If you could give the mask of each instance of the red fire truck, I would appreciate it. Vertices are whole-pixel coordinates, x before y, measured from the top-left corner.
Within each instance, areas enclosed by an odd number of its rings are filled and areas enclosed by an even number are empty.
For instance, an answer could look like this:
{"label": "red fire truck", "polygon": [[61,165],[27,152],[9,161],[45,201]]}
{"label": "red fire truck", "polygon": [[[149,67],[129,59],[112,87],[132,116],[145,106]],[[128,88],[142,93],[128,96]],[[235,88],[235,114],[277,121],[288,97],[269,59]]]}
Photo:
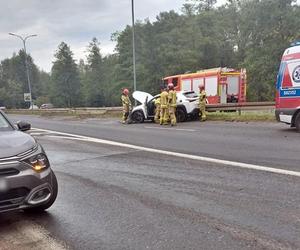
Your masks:
{"label": "red fire truck", "polygon": [[201,70],[194,73],[190,73],[178,75],[170,76],[163,78],[165,85],[172,82],[174,84],[176,91],[194,91],[199,94],[199,90],[198,86],[201,84],[204,84],[206,93],[207,95],[208,103],[213,104],[221,103],[238,102],[246,102],[246,69],[237,70],[228,68],[214,68],[212,69]]}

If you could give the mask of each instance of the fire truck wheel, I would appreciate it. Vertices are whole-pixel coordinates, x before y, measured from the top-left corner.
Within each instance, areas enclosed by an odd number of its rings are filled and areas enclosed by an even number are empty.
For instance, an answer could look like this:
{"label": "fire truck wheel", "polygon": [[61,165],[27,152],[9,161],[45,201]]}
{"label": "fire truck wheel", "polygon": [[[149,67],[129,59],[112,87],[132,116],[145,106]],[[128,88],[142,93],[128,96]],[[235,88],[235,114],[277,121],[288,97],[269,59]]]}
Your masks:
{"label": "fire truck wheel", "polygon": [[299,112],[296,117],[295,122],[295,126],[298,132],[300,132],[300,112]]}

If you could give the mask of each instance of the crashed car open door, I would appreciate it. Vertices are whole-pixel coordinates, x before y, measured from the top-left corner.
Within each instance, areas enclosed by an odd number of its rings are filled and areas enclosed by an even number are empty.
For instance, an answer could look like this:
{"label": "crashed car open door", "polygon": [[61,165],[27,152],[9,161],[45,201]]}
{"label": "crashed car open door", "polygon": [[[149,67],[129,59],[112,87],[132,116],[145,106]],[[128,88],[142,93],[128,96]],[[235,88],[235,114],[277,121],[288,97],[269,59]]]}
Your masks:
{"label": "crashed car open door", "polygon": [[132,95],[134,99],[141,103],[141,104],[134,108],[131,115],[131,119],[136,122],[140,123],[144,121],[145,119],[147,120],[149,119],[148,114],[147,106],[148,102],[152,100],[154,97],[150,94],[145,92],[139,91],[134,91]]}

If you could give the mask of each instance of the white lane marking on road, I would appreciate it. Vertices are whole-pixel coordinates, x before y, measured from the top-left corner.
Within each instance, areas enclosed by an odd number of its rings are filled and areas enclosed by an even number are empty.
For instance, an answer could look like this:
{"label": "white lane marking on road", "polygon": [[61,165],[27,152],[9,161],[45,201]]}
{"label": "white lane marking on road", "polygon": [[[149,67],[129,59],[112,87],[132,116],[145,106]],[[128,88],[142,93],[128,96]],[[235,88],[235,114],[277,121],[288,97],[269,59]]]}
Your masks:
{"label": "white lane marking on road", "polygon": [[43,134],[44,133],[40,133],[30,132],[32,133],[28,133],[32,136],[36,136],[45,135],[45,133]]}
{"label": "white lane marking on road", "polygon": [[37,136],[49,134],[49,133],[39,129],[34,128],[30,128],[32,129],[29,131],[29,134],[33,136]]}
{"label": "white lane marking on road", "polygon": [[139,150],[147,152],[156,153],[166,155],[195,160],[212,163],[229,166],[262,171],[268,172],[285,175],[300,177],[300,172],[269,167],[258,165],[244,163],[218,159],[200,156],[187,154],[168,151],[158,149],[150,148],[123,143],[107,140],[84,136],[74,134],[59,132],[57,131],[43,130],[50,133],[54,133],[61,136],[58,138],[68,139],[72,139],[103,144],[114,146],[123,147]]}
{"label": "white lane marking on road", "polygon": [[193,129],[185,129],[171,128],[157,127],[146,126],[143,128],[151,129],[166,130],[172,130],[183,131],[194,132],[197,130]]}

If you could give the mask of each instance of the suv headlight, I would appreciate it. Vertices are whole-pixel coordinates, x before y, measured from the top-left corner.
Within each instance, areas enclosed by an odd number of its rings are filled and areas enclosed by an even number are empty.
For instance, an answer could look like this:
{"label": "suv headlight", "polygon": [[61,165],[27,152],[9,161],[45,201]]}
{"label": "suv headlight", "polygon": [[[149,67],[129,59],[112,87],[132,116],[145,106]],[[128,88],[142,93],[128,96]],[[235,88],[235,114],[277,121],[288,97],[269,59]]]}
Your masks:
{"label": "suv headlight", "polygon": [[49,168],[50,165],[47,156],[43,153],[39,153],[39,154],[32,156],[24,160],[24,162],[30,165],[36,172],[40,172],[48,168]]}

